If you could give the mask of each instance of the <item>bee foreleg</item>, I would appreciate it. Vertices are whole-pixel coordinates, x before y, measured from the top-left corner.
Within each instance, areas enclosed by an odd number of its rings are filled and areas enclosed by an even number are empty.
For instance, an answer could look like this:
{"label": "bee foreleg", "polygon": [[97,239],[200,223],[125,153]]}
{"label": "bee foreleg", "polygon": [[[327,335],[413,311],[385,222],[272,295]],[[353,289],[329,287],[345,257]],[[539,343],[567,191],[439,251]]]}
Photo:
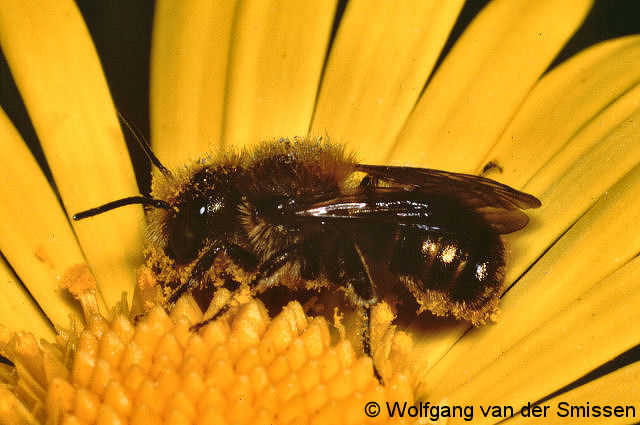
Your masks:
{"label": "bee foreleg", "polygon": [[[300,252],[300,247],[296,243],[274,254],[258,266],[257,265],[258,272],[256,276],[249,285],[253,291],[260,280],[271,276],[288,262],[291,261],[294,256],[299,256]],[[230,304],[225,304],[211,317],[190,327],[192,331],[196,331],[205,325],[215,320],[230,309]],[[233,255],[230,255],[230,250],[226,248],[226,252],[233,260]],[[221,250],[217,249],[216,255]],[[215,259],[215,254],[212,258]],[[245,254],[252,255],[250,253]],[[205,257],[203,256],[201,260]]]}
{"label": "bee foreleg", "polygon": [[202,283],[202,279],[212,266],[216,258],[222,250],[227,256],[239,266],[245,270],[250,271],[255,270],[257,264],[257,260],[254,255],[238,245],[225,241],[218,241],[211,246],[208,250],[201,255],[191,272],[189,279],[178,286],[169,297],[167,301],[170,306],[174,304],[180,296],[196,287]]}
{"label": "bee foreleg", "polygon": [[223,246],[225,253],[234,263],[240,267],[245,271],[249,272],[257,270],[258,265],[258,261],[255,255],[244,248],[236,244],[229,242],[223,242]]}

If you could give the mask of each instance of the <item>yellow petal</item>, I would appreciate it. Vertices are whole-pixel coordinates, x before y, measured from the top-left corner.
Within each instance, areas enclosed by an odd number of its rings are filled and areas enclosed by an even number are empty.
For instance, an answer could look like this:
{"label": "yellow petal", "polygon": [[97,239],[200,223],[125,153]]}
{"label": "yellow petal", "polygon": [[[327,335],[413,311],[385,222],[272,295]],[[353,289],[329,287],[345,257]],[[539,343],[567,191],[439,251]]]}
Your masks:
{"label": "yellow petal", "polygon": [[[505,295],[501,303],[502,316],[499,323],[474,330],[466,335],[427,374],[424,391],[432,392],[435,398],[440,394],[447,394],[474,376],[519,341],[555,314],[565,308],[591,287],[626,263],[640,251],[640,224],[637,219],[640,214],[640,165],[636,167],[601,196],[598,201]],[[570,331],[582,334],[583,325],[573,327]],[[621,319],[616,325],[621,326],[626,323],[626,319]],[[464,365],[464,372],[460,372],[460,364]],[[466,361],[472,356],[473,362]],[[453,375],[452,370],[459,371]]]}
{"label": "yellow petal", "polygon": [[290,0],[271,0],[262,2],[240,2],[233,34],[223,138],[225,144],[236,146],[250,145],[262,140],[269,140],[274,137],[303,136],[307,134],[309,127],[336,6],[336,1]]}
{"label": "yellow petal", "polygon": [[3,298],[2,307],[0,310],[0,324],[14,331],[24,331],[33,333],[39,339],[44,338],[52,341],[56,334],[51,324],[39,309],[37,305],[29,294],[15,278],[3,259],[0,263],[0,289]]}
{"label": "yellow petal", "polygon": [[[637,130],[640,119],[640,84],[615,101],[579,131],[565,147],[534,176],[524,189],[538,195],[542,201],[542,207],[533,213],[533,221],[525,230],[507,237],[512,259],[505,277],[509,283],[518,277],[556,239],[593,205],[599,196],[640,162],[640,134]],[[605,226],[604,232],[612,231],[609,226]]]}
{"label": "yellow petal", "polygon": [[[607,406],[634,406],[637,419],[640,402],[640,392],[637,387],[640,379],[640,362],[635,362],[590,382],[542,403],[541,407],[548,406],[548,414],[544,421],[544,425],[565,425],[571,420],[566,411],[573,406],[586,406],[588,401],[590,407],[598,406],[602,407]],[[595,416],[592,411],[589,417],[573,418],[582,425],[601,425],[605,420],[607,424],[622,425],[630,423],[629,418],[633,417],[626,413],[621,417],[611,417]],[[518,416],[505,422],[504,425],[524,425],[531,424],[532,417]],[[565,402],[570,406],[564,405],[558,405]]]}
{"label": "yellow petal", "polygon": [[4,112],[0,109],[0,181],[4,182],[0,190],[0,247],[7,260],[51,321],[56,325],[69,326],[69,314],[79,318],[79,308],[60,287],[60,279],[68,267],[85,262],[67,218],[50,186],[35,160]]}
{"label": "yellow petal", "polygon": [[456,171],[473,171],[504,129],[535,83],[582,21],[591,6],[591,0],[531,0],[523,1],[497,0],[489,3],[465,31],[434,76],[402,131],[389,158],[390,163],[419,165]]}
{"label": "yellow petal", "polygon": [[[631,36],[601,43],[578,54],[546,75],[532,90],[508,127],[483,161],[476,166],[476,171],[486,162],[492,160],[501,165],[503,172],[491,176],[516,187],[521,187],[548,161],[575,138],[585,125],[592,125],[603,120],[601,113],[622,96],[629,98],[626,112],[617,110],[616,116],[622,117],[630,114],[638,106],[633,104],[634,97],[628,94],[640,79],[640,36]],[[578,155],[587,149],[589,145],[578,148],[575,144],[565,148]],[[610,126],[606,126],[601,134],[606,134]],[[594,138],[589,141],[594,144],[600,138]]]}
{"label": "yellow petal", "polygon": [[[43,2],[27,2],[16,0],[6,0],[0,8],[0,42],[17,86],[21,94],[48,161],[66,209],[70,214],[123,197],[137,194],[138,190],[125,144],[97,55],[81,16],[74,2],[70,0],[59,0]],[[135,282],[134,267],[141,263],[141,240],[142,208],[128,207],[74,224],[76,232],[86,258],[94,273],[106,302],[112,304],[119,300],[124,289],[131,294]]]}
{"label": "yellow petal", "polygon": [[637,335],[628,329],[640,329],[640,311],[637,307],[640,303],[640,258],[637,258],[606,279],[598,283],[560,313],[556,315],[528,335],[509,350],[501,353],[500,358],[486,368],[467,384],[446,395],[455,404],[478,404],[485,405],[499,403],[512,406],[524,405],[529,401],[535,401],[572,382],[637,344]]}
{"label": "yellow petal", "polygon": [[156,154],[165,165],[172,166],[200,156],[213,146],[219,145],[221,140],[228,54],[234,14],[238,1],[205,1],[161,0],[156,3],[151,58],[150,99],[151,138]]}
{"label": "yellow petal", "polygon": [[312,134],[319,135],[327,134],[335,140],[357,146],[358,158],[364,162],[379,162],[383,160],[419,96],[463,4],[460,0],[402,2],[402,8],[392,2],[379,2],[373,7],[370,1],[358,0],[348,3],[329,57],[313,121]]}

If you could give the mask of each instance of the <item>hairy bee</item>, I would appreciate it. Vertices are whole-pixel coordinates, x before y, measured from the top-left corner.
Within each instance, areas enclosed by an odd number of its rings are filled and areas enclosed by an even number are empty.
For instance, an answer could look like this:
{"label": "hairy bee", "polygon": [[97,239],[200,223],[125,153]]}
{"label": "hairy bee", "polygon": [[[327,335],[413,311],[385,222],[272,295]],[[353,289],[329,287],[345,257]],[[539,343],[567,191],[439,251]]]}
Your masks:
{"label": "hairy bee", "polygon": [[[368,324],[369,310],[387,286],[376,280],[376,276],[385,275],[405,286],[421,307],[438,315],[449,315],[478,324],[483,323],[495,309],[503,282],[504,248],[499,235],[519,230],[527,224],[528,218],[521,210],[539,207],[541,203],[535,197],[483,177],[428,169],[359,164],[338,145],[315,139],[284,139],[260,144],[254,150],[223,154],[213,160],[201,161],[179,172],[170,172],[148,151],[149,156],[162,172],[153,182],[153,196],[139,196],[123,199],[77,214],[75,220],[127,204],[138,203],[154,206],[149,215],[148,242],[157,251],[163,252],[175,267],[189,267],[189,276],[182,282],[165,282],[174,288],[168,302],[173,303],[179,295],[200,285],[217,258],[223,253],[239,267],[254,276],[252,284],[268,287],[284,282],[303,282],[321,279],[343,290],[352,305],[363,310]],[[364,328],[363,343],[365,353],[370,354],[369,342]]]}

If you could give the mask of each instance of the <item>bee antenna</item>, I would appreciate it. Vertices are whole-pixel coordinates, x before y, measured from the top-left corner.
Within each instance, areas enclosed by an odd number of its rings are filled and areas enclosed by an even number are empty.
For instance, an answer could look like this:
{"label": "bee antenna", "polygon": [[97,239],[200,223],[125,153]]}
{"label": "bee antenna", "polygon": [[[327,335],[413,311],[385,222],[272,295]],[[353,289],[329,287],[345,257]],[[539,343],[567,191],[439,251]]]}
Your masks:
{"label": "bee antenna", "polygon": [[165,201],[144,196],[134,196],[130,197],[124,198],[107,203],[98,207],[93,208],[74,214],[72,218],[75,221],[90,217],[124,206],[134,204],[140,204],[169,210],[172,207]]}
{"label": "bee antenna", "polygon": [[144,135],[139,129],[129,122],[123,114],[117,109],[117,113],[120,120],[127,128],[134,137],[144,152],[147,157],[153,165],[157,167],[162,174],[170,178],[171,173],[160,161],[151,149],[148,141]]}

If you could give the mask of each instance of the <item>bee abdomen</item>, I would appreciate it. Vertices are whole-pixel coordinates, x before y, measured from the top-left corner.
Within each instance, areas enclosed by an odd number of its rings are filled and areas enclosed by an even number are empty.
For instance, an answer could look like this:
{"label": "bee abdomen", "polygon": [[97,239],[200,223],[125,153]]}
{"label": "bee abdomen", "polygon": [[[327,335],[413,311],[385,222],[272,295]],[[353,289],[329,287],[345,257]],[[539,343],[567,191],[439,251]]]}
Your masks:
{"label": "bee abdomen", "polygon": [[472,238],[459,239],[451,235],[439,235],[413,229],[408,229],[401,232],[391,254],[389,269],[400,276],[421,305],[437,314],[452,314],[457,317],[469,320],[475,323],[485,320],[485,311],[496,304],[503,278],[504,257],[502,243],[498,235],[478,229]]}

